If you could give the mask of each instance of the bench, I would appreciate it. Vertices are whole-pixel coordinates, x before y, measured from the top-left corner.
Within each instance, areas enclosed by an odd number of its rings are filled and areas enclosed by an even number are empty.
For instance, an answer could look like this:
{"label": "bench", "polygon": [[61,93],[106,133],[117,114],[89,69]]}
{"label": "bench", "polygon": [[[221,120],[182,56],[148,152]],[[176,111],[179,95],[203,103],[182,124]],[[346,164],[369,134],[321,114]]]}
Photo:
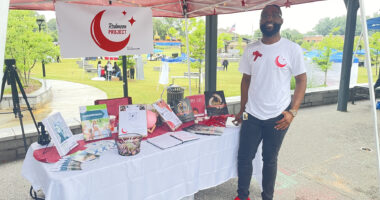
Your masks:
{"label": "bench", "polygon": [[[369,99],[370,97],[369,92],[368,85],[364,86],[364,85],[362,86],[356,86],[352,88],[351,87],[350,94],[350,99],[352,104],[355,104],[355,101],[358,100]],[[380,88],[376,88],[375,91],[375,98],[380,96]]]}

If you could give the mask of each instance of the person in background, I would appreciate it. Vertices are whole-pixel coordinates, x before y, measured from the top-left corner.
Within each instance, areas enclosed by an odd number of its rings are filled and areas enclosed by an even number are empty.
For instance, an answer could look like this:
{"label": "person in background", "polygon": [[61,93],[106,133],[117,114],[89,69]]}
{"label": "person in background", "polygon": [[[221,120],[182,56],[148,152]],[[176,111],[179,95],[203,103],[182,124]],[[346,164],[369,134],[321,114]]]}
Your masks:
{"label": "person in background", "polygon": [[108,61],[107,64],[107,80],[111,80],[113,69],[113,67],[110,61]]}
{"label": "person in background", "polygon": [[134,79],[135,70],[134,66],[131,66],[130,71],[130,79]]}
{"label": "person in background", "polygon": [[224,70],[227,71],[228,64],[229,64],[228,60],[224,59],[226,60],[223,60],[222,65],[224,66]]}
{"label": "person in background", "polygon": [[98,77],[101,77],[103,75],[101,74],[102,68],[101,62],[99,59],[97,66]]}
{"label": "person in background", "polygon": [[121,75],[121,71],[116,62],[114,62],[114,70],[115,76],[119,78],[120,81],[122,79]]}
{"label": "person in background", "polygon": [[[300,105],[304,98],[307,78],[302,48],[297,44],[280,36],[280,29],[283,22],[282,13],[280,7],[276,5],[266,5],[261,13],[260,28],[263,36],[260,40],[247,46],[240,61],[239,71],[243,74],[241,82],[241,107],[239,112],[235,117],[234,123],[242,123],[240,134],[238,154],[238,195],[234,200],[249,200],[249,188],[253,170],[252,161],[255,157],[259,145],[262,141],[262,158],[263,162],[262,177],[262,191],[261,195],[263,200],[273,200],[277,169],[277,160],[281,145],[285,135],[291,123],[295,118]],[[293,99],[291,99],[290,81],[292,77],[295,77],[296,82]]]}

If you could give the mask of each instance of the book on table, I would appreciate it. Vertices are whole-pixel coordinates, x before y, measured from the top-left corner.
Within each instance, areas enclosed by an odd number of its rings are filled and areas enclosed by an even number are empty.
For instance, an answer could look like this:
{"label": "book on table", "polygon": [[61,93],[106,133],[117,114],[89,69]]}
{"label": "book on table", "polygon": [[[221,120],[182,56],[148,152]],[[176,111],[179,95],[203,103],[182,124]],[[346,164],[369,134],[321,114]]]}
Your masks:
{"label": "book on table", "polygon": [[109,137],[111,136],[110,123],[109,114],[108,116],[107,108],[106,104],[98,104],[100,105],[80,106],[79,108],[80,112],[80,116],[82,128],[82,132],[84,137],[84,140],[87,141],[95,140],[104,138]]}
{"label": "book on table", "polygon": [[145,136],[147,136],[147,112],[146,105],[142,104],[133,104],[131,105],[120,105],[119,108],[119,136],[122,136],[128,134],[132,134],[130,133],[137,134],[135,133]]}
{"label": "book on table", "polygon": [[216,136],[222,135],[224,131],[224,127],[209,126],[200,124],[194,124],[188,127],[182,129],[188,132],[193,133],[207,135],[218,135]]}
{"label": "book on table", "polygon": [[182,144],[186,142],[192,141],[198,139],[199,139],[199,137],[191,133],[189,133],[184,131],[181,131],[177,132],[172,132],[166,133],[162,135],[147,139],[147,142],[161,149],[165,149],[169,148]]}
{"label": "book on table", "polygon": [[169,127],[172,131],[174,131],[183,124],[182,123],[182,122],[172,110],[169,106],[163,99],[159,100],[153,104],[154,110],[155,108],[163,120]]}
{"label": "book on table", "polygon": [[197,95],[188,96],[185,98],[189,99],[191,107],[193,111],[194,116],[197,117],[203,117],[205,114],[205,96],[204,94],[201,94]]}
{"label": "book on table", "polygon": [[169,133],[171,134],[169,135],[181,141],[182,143],[190,141],[199,139],[199,136],[196,135],[192,133],[185,131],[179,131],[175,132]]}
{"label": "book on table", "polygon": [[178,100],[174,102],[173,109],[174,112],[177,116],[182,122],[186,122],[193,121],[194,119],[194,115],[190,103],[189,99],[185,98],[185,99]]}
{"label": "book on table", "polygon": [[70,129],[67,125],[62,116],[60,113],[56,113],[52,115],[51,115],[44,119],[42,121],[56,148],[58,152],[58,153],[61,157],[66,155],[69,151],[76,147],[78,144],[72,133]]}
{"label": "book on table", "polygon": [[222,91],[216,91],[208,92],[210,91],[205,91],[204,94],[205,94],[205,98],[207,114],[209,116],[215,116],[224,115],[228,114],[227,104],[225,99],[224,92]]}

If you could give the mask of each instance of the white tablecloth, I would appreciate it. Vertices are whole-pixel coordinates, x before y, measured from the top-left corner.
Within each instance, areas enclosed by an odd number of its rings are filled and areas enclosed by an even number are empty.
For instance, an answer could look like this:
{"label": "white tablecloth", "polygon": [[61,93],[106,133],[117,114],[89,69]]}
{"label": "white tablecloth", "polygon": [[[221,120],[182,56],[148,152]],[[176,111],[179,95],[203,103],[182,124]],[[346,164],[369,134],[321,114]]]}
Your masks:
{"label": "white tablecloth", "polygon": [[[141,145],[141,152],[134,156],[121,156],[117,153],[117,149],[113,149],[102,154],[99,159],[82,164],[83,171],[53,172],[49,169],[54,165],[40,162],[34,159],[33,154],[34,149],[43,148],[36,143],[32,144],[27,153],[22,168],[22,174],[32,185],[35,190],[42,189],[47,200],[102,200],[106,199],[145,200],[177,200],[192,195],[198,191],[219,185],[232,178],[237,177],[237,156],[239,133],[239,128],[226,128],[223,136],[205,136],[201,135],[199,140],[191,141],[165,150],[161,150],[145,141]],[[262,164],[261,148],[260,146],[253,164],[254,170],[253,176],[260,184]]]}

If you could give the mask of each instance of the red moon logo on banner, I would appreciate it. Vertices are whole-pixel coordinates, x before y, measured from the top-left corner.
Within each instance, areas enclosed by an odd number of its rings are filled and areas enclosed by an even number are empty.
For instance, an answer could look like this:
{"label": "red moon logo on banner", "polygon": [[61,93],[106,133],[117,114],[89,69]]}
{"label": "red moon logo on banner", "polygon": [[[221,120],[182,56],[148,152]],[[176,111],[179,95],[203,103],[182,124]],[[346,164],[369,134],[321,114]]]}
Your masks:
{"label": "red moon logo on banner", "polygon": [[102,49],[110,52],[114,52],[122,50],[129,42],[130,37],[130,33],[127,38],[123,40],[118,42],[112,41],[105,37],[101,29],[100,23],[103,13],[104,15],[105,10],[103,10],[98,13],[94,18],[91,23],[91,25],[90,29],[92,38],[97,45]]}

